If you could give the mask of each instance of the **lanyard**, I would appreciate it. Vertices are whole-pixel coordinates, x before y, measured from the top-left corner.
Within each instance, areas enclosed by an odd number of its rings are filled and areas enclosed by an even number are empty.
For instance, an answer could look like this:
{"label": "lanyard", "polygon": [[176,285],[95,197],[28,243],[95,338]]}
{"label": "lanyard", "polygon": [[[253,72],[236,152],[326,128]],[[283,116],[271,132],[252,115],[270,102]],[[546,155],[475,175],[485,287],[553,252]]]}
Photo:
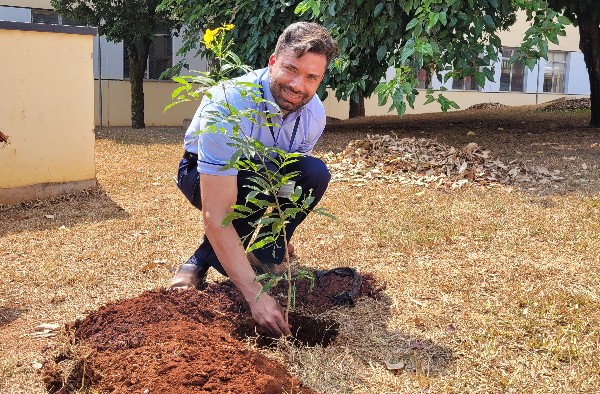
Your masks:
{"label": "lanyard", "polygon": [[[300,115],[298,115],[295,122],[290,142],[288,149],[288,153],[290,153],[292,149],[293,144],[299,126],[300,120]],[[275,146],[278,146],[278,140],[281,133],[281,125],[276,136],[272,125],[270,124],[269,129],[273,139]],[[266,100],[263,87],[261,85],[260,90],[263,100]],[[269,112],[267,107],[267,103],[265,102],[265,111],[269,116]]]}
{"label": "lanyard", "polygon": [[[288,153],[291,152],[294,140],[299,126],[300,120],[300,115],[298,115],[295,122],[290,142],[288,149]],[[269,128],[274,142],[276,147],[278,144],[278,140],[281,133],[281,127],[280,127],[276,136],[272,125],[270,125]]]}

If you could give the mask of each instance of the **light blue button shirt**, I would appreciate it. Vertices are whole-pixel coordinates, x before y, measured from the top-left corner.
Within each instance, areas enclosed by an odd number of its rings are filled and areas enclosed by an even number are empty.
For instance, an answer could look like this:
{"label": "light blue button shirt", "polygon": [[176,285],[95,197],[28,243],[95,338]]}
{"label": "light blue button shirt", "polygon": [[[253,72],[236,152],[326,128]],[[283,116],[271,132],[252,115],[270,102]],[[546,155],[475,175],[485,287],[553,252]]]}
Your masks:
{"label": "light blue button shirt", "polygon": [[[258,105],[248,98],[242,98],[239,88],[230,87],[224,90],[221,86],[210,89],[211,100],[205,94],[186,132],[184,140],[184,149],[189,152],[198,154],[198,171],[203,174],[218,175],[237,175],[237,169],[219,170],[224,166],[236,150],[227,145],[233,132],[233,124],[221,123],[215,124],[219,128],[223,128],[227,133],[205,133],[197,134],[199,130],[206,129],[210,121],[210,111],[217,111],[225,114],[229,112],[218,103],[224,102],[226,97],[229,104],[239,110],[251,108],[261,112],[277,113],[278,109],[269,103]],[[257,139],[267,146],[275,146],[287,152],[296,152],[306,154],[310,154],[324,129],[326,116],[324,106],[316,94],[307,104],[295,112],[291,113],[284,119],[280,116],[271,117],[268,122],[280,125],[271,127],[262,125],[268,121],[264,119],[256,119],[256,124],[246,117],[239,122],[240,131],[247,136]],[[264,99],[274,103],[270,88],[268,68],[254,71],[235,80],[242,82],[249,82],[262,86]]]}

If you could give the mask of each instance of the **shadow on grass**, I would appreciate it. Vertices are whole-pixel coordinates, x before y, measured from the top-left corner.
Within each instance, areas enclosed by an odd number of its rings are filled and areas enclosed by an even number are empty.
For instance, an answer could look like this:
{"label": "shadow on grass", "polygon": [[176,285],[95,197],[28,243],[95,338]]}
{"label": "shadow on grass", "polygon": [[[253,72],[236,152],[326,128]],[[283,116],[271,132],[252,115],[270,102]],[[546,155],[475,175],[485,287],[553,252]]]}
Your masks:
{"label": "shadow on grass", "polygon": [[[322,271],[307,267],[303,267],[315,272],[315,281],[312,290],[309,281],[296,282],[296,298],[297,314],[305,320],[299,319],[292,326],[300,331],[311,331],[312,335],[321,332],[315,327],[319,321],[332,326],[322,330],[323,337],[304,342],[300,337],[298,343],[311,345],[318,344],[326,348],[329,344],[336,346],[335,336],[343,335],[342,346],[353,355],[352,360],[362,360],[365,364],[361,370],[367,370],[367,364],[377,364],[389,369],[389,373],[432,377],[444,375],[454,358],[454,353],[452,349],[422,336],[389,329],[388,319],[392,314],[392,300],[385,292],[385,285],[379,284],[371,273],[359,273],[351,267],[341,267]],[[285,305],[288,285],[283,281],[270,290],[271,295]],[[272,343],[258,336],[253,341],[257,347],[268,347]],[[248,330],[239,339],[251,337],[254,330]],[[247,306],[242,303],[237,307],[242,310]],[[361,383],[368,387],[370,382],[365,380]],[[311,327],[296,326],[308,323]],[[454,328],[450,326],[449,335]]]}
{"label": "shadow on grass", "polygon": [[[339,323],[345,327],[345,341],[351,340],[354,344],[349,347],[354,355],[354,359],[362,359],[370,364],[375,365],[379,364],[391,374],[430,378],[445,375],[454,358],[453,349],[427,338],[425,328],[422,335],[389,328],[389,317],[393,315],[392,309],[393,301],[385,292],[385,284],[378,283],[371,273],[361,273],[363,277],[361,295],[352,309],[343,312],[344,320]],[[369,387],[369,381],[363,379],[364,387]]]}
{"label": "shadow on grass", "polygon": [[96,189],[81,191],[43,200],[29,201],[14,205],[0,205],[0,237],[25,231],[34,231],[56,229],[62,226],[69,227],[77,224],[89,222],[99,222],[111,219],[123,219],[128,218],[129,214],[108,196],[101,186]]}

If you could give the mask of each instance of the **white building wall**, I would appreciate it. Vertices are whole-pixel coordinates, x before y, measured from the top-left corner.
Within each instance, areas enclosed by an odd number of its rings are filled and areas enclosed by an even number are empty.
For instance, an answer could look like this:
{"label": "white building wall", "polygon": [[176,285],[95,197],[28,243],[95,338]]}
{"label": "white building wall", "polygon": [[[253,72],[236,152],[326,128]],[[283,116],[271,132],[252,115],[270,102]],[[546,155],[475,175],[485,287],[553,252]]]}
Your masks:
{"label": "white building wall", "polygon": [[566,84],[566,94],[590,94],[590,83],[588,74],[583,55],[581,52],[570,52],[567,57]]}
{"label": "white building wall", "polygon": [[538,62],[531,70],[526,67],[525,70],[525,74],[524,89],[525,93],[534,93],[538,92],[538,88],[540,93],[543,91],[543,85],[544,75],[543,71],[545,67],[545,59],[541,58]]}
{"label": "white building wall", "polygon": [[191,53],[186,56],[178,55],[177,52],[182,46],[183,38],[179,36],[172,35],[173,45],[173,64],[177,64],[180,60],[185,59],[185,62],[190,66],[187,68],[182,68],[180,75],[195,75],[190,72],[190,70],[197,71],[206,71],[207,67],[207,63],[205,59],[200,57],[192,58]]}
{"label": "white building wall", "polygon": [[500,91],[500,83],[502,63],[502,56],[503,55],[499,54],[498,58],[493,65],[494,77],[494,81],[490,81],[486,79],[486,82],[483,89],[480,90],[483,92],[496,92]]}
{"label": "white building wall", "polygon": [[23,22],[28,23],[32,21],[31,14],[31,10],[28,8],[22,8],[12,7],[0,6],[0,20],[6,21],[17,22]]}
{"label": "white building wall", "polygon": [[438,80],[438,75],[433,75],[432,78],[432,88],[435,90],[439,90],[442,86],[449,90],[453,89],[452,88],[453,79],[451,78],[445,83],[443,83],[444,77],[444,76],[447,72],[445,71],[441,73],[438,74],[442,77]]}
{"label": "white building wall", "polygon": [[[114,79],[123,80],[123,42],[116,43],[107,41],[105,37],[96,35],[94,42],[94,79],[100,79],[100,67],[102,71],[101,79]],[[101,54],[101,62],[100,58],[99,54]]]}

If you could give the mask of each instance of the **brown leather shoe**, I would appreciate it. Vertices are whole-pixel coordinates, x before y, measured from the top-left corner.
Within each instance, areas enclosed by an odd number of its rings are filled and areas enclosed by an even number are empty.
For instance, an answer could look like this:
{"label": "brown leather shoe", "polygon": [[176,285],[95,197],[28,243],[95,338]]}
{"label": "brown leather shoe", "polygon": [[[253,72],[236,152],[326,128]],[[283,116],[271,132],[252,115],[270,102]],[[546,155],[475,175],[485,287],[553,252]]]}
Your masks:
{"label": "brown leather shoe", "polygon": [[178,270],[170,285],[169,289],[176,289],[180,290],[197,289],[206,281],[207,272],[209,267],[201,267],[197,265],[189,263],[184,263]]}

